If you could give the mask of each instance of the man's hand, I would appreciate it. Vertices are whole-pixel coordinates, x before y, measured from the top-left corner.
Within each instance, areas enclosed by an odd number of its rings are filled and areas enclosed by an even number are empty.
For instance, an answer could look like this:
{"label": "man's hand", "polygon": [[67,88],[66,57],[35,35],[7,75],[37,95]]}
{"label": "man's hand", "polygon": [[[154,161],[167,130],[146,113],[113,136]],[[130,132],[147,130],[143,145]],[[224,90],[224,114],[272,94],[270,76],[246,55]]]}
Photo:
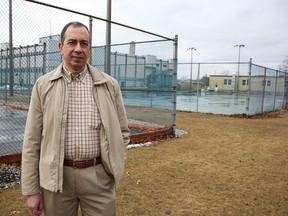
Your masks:
{"label": "man's hand", "polygon": [[43,208],[43,203],[42,196],[38,193],[39,194],[30,195],[26,197],[27,199],[27,205],[28,207],[31,211],[33,215],[34,216],[40,216],[42,212]]}

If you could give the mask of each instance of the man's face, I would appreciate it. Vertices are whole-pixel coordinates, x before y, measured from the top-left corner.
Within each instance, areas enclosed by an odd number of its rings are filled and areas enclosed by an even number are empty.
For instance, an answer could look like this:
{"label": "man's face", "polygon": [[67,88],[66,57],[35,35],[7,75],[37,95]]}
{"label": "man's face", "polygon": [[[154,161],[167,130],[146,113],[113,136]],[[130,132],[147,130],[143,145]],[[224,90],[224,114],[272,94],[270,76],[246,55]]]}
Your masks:
{"label": "man's face", "polygon": [[84,70],[87,60],[89,57],[90,53],[89,34],[86,28],[81,26],[77,27],[69,26],[66,31],[63,44],[60,42],[58,45],[59,50],[60,48],[60,52],[64,59],[64,67],[69,71],[74,74],[80,73]]}

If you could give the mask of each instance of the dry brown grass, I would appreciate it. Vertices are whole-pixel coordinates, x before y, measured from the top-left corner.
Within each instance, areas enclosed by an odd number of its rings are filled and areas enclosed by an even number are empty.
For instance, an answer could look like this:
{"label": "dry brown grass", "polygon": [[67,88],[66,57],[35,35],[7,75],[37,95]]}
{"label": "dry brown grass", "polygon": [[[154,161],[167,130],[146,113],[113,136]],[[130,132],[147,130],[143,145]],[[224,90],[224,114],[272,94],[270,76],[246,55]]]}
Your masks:
{"label": "dry brown grass", "polygon": [[[180,138],[165,140],[148,147],[129,150],[126,165],[126,172],[118,192],[118,216],[184,215],[207,215],[288,215],[288,111],[281,111],[267,117],[268,118],[249,119],[233,118],[225,116],[183,112],[177,112],[177,127],[190,133]],[[14,210],[16,215],[27,215],[24,210],[25,202],[20,193],[19,186],[0,191],[0,215],[7,216]]]}
{"label": "dry brown grass", "polygon": [[288,112],[283,111],[261,119],[243,119],[224,116],[181,112],[177,112],[177,127],[190,132],[187,136],[176,139],[167,140],[151,147],[139,149],[134,149],[128,152],[128,157],[126,165],[126,174],[122,182],[118,195],[119,205],[119,215],[123,216],[128,215],[284,215],[288,215]]}

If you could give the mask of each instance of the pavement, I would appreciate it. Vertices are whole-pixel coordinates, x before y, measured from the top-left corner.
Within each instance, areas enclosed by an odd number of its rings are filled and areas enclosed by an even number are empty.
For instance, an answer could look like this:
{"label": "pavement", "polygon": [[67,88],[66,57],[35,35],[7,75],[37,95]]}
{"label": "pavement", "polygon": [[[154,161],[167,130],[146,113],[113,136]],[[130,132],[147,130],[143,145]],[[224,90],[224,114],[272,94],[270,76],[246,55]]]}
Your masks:
{"label": "pavement", "polygon": [[0,125],[0,155],[10,154],[22,152],[23,135],[24,133],[27,114],[27,111],[18,109],[14,109],[7,107],[2,106],[1,108],[0,106],[0,120],[1,118]]}

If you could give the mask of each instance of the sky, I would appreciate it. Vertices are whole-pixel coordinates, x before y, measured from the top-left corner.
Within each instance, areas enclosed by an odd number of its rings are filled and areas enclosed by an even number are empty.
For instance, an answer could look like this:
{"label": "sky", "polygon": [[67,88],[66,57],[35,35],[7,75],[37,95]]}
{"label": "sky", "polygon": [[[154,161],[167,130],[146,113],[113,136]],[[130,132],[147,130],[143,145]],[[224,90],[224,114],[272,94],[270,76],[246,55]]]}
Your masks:
{"label": "sky", "polygon": [[[238,61],[239,48],[233,46],[242,44],[246,46],[241,49],[241,61],[248,62],[251,57],[253,63],[276,69],[282,64],[284,59],[288,56],[288,0],[184,0],[122,0],[112,1],[112,21],[118,22],[149,31],[158,34],[172,38],[177,34],[179,43],[178,57],[180,62],[189,62],[191,58],[191,52],[187,48],[195,47],[197,51],[193,51],[193,62],[230,61]],[[100,17],[106,18],[106,7],[107,1],[103,0],[42,0],[43,2],[71,9],[77,10]]]}
{"label": "sky", "polygon": [[[246,46],[241,49],[241,57],[240,61],[247,62],[252,58],[252,62],[269,68],[278,69],[284,60],[288,58],[288,0],[184,0],[122,0],[112,1],[112,21],[121,23],[171,38],[178,34],[178,56],[179,62],[189,63],[191,58],[191,52],[186,49],[193,47],[197,49],[193,52],[193,62],[237,62],[239,55],[239,48],[233,46],[242,44]],[[78,11],[106,19],[107,0],[42,0],[42,2]]]}

